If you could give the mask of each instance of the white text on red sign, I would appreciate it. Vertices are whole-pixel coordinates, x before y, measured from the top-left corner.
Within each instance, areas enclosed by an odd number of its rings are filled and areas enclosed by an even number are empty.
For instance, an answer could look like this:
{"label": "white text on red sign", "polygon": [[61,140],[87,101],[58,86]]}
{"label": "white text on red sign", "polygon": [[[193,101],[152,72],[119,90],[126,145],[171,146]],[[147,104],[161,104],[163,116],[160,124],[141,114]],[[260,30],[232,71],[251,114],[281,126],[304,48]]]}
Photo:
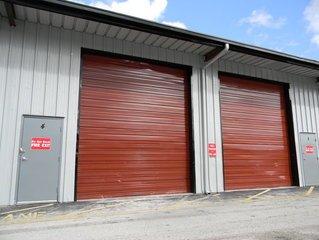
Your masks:
{"label": "white text on red sign", "polygon": [[50,150],[51,148],[51,138],[47,137],[35,137],[31,139],[31,150]]}
{"label": "white text on red sign", "polygon": [[209,157],[216,157],[216,144],[212,143],[209,143],[208,146],[208,151]]}

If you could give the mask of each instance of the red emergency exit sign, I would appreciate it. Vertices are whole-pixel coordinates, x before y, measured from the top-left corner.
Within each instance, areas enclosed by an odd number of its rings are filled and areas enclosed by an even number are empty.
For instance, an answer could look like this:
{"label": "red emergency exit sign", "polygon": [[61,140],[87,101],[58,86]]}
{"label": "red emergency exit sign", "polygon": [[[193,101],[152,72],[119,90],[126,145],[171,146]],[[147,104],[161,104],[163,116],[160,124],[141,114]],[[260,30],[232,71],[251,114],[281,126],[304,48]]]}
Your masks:
{"label": "red emergency exit sign", "polygon": [[312,145],[306,145],[305,148],[305,153],[308,154],[313,154],[314,152],[314,146]]}
{"label": "red emergency exit sign", "polygon": [[31,139],[31,150],[50,150],[51,148],[51,138],[49,137],[35,137]]}
{"label": "red emergency exit sign", "polygon": [[209,157],[216,157],[216,144],[212,143],[209,143],[208,146],[208,151]]}

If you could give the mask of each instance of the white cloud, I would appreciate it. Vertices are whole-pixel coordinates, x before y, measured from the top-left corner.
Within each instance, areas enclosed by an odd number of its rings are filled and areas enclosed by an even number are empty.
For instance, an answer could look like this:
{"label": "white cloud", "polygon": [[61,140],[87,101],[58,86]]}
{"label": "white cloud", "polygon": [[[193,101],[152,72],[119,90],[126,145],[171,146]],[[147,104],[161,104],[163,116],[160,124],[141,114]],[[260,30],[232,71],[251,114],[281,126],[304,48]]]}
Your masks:
{"label": "white cloud", "polygon": [[277,18],[275,18],[265,10],[253,10],[250,16],[247,17],[240,20],[239,23],[242,24],[248,24],[253,27],[259,27],[276,28],[280,28],[285,24],[286,20],[286,19],[281,17]]}
{"label": "white cloud", "polygon": [[309,4],[307,6],[304,11],[304,16],[306,20],[308,23],[308,28],[307,26],[308,31],[312,33],[313,35],[311,42],[319,46],[319,0],[311,0]]}
{"label": "white cloud", "polygon": [[[84,0],[68,0],[75,2],[89,5],[94,7],[103,9],[132,16],[152,21],[158,21],[158,22],[162,19],[168,3],[168,0],[111,0],[113,1],[107,0],[90,0],[86,3],[84,3]],[[162,21],[162,23],[168,25],[184,29],[187,29],[186,25],[180,21]]]}
{"label": "white cloud", "polygon": [[97,1],[91,2],[91,6],[116,12],[129,15],[136,17],[143,18],[149,20],[155,21],[159,19],[161,17],[165,10],[167,6],[167,0],[133,0],[119,1],[113,0],[111,3],[107,3],[103,1]]}
{"label": "white cloud", "polygon": [[183,29],[187,29],[187,26],[183,23],[179,21],[172,21],[174,22],[168,21],[164,21],[161,23],[168,25],[179,28]]}
{"label": "white cloud", "polygon": [[319,45],[319,34],[317,34],[313,36],[311,40],[311,42],[317,45],[318,47]]}

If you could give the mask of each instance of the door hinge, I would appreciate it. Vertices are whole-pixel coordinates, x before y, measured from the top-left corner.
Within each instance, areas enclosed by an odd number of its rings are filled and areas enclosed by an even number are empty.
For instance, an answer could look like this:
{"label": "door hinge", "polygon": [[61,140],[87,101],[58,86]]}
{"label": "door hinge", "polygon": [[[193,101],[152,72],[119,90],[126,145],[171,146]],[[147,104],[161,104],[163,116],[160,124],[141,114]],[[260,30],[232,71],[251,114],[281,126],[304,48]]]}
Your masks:
{"label": "door hinge", "polygon": [[60,132],[62,132],[62,127],[60,127]]}

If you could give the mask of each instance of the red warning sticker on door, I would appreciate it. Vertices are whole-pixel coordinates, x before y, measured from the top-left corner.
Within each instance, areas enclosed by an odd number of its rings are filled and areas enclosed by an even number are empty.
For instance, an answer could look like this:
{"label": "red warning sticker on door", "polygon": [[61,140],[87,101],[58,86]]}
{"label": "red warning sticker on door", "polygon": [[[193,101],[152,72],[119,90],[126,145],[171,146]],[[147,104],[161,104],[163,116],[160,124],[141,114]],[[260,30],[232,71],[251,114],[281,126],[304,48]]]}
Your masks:
{"label": "red warning sticker on door", "polygon": [[314,152],[314,146],[312,145],[306,145],[305,148],[305,153],[308,154],[313,154]]}
{"label": "red warning sticker on door", "polygon": [[35,137],[31,139],[31,150],[51,150],[51,138],[49,137]]}
{"label": "red warning sticker on door", "polygon": [[216,144],[212,143],[209,143],[208,145],[208,149],[209,157],[216,157]]}

